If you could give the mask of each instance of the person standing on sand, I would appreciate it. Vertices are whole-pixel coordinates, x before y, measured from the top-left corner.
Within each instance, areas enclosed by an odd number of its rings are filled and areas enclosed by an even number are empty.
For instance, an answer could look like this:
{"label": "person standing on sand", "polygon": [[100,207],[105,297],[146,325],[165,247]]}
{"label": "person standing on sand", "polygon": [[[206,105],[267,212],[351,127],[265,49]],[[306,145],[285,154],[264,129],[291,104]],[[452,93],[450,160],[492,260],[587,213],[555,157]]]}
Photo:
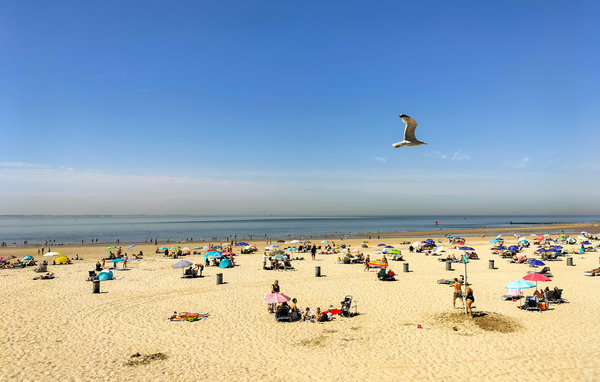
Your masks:
{"label": "person standing on sand", "polygon": [[369,269],[370,255],[367,255],[365,259],[364,266],[365,264],[365,267],[363,271],[368,271]]}
{"label": "person standing on sand", "polygon": [[453,300],[453,307],[456,308],[455,303],[457,298],[460,299],[461,303],[464,309],[464,304],[462,290],[462,283],[456,278],[455,277],[453,281],[450,285],[451,287],[453,286],[454,287]]}
{"label": "person standing on sand", "polygon": [[316,252],[317,250],[316,245],[313,245],[311,249],[311,254],[312,260],[315,260],[316,258]]}
{"label": "person standing on sand", "polygon": [[466,288],[465,291],[466,297],[465,297],[468,313],[469,311],[469,315],[472,319],[473,316],[472,309],[472,304],[474,301],[473,291],[472,290],[469,283],[465,283]]}

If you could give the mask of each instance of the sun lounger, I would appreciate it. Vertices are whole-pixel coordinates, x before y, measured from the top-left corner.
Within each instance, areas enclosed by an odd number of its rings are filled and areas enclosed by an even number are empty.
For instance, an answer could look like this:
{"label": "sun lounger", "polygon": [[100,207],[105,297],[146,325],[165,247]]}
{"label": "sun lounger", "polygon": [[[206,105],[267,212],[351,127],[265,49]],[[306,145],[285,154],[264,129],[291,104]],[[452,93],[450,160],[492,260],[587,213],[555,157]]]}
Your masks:
{"label": "sun lounger", "polygon": [[537,297],[533,296],[527,296],[525,300],[525,303],[520,307],[522,310],[533,311],[541,311],[539,301]]}
{"label": "sun lounger", "polygon": [[523,296],[522,292],[518,289],[509,289],[508,293],[502,296],[502,299],[508,301],[508,300],[515,301],[522,298]]}

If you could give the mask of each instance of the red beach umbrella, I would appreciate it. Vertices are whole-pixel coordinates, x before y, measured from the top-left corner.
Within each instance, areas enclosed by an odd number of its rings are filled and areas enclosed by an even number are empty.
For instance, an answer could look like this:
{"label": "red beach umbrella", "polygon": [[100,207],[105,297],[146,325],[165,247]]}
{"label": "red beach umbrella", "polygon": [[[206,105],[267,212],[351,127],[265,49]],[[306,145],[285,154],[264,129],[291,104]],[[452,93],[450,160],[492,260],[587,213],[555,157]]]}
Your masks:
{"label": "red beach umbrella", "polygon": [[538,281],[545,282],[552,281],[551,279],[544,275],[539,273],[532,273],[523,277],[524,280],[533,281],[537,282],[536,283],[536,290],[537,288],[537,283]]}
{"label": "red beach umbrella", "polygon": [[264,299],[267,303],[273,303],[271,304],[286,302],[290,300],[290,297],[287,296],[283,294],[277,293],[272,293],[265,296]]}

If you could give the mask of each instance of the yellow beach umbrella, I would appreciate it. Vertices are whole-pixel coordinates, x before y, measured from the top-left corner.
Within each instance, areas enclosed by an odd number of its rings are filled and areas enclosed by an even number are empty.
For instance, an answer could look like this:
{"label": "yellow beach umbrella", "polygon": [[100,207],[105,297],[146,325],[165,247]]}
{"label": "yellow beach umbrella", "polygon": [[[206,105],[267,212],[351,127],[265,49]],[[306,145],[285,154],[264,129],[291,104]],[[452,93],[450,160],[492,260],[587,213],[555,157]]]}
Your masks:
{"label": "yellow beach umbrella", "polygon": [[67,263],[69,259],[67,259],[69,258],[65,256],[61,256],[59,257],[55,260],[56,264],[62,264]]}

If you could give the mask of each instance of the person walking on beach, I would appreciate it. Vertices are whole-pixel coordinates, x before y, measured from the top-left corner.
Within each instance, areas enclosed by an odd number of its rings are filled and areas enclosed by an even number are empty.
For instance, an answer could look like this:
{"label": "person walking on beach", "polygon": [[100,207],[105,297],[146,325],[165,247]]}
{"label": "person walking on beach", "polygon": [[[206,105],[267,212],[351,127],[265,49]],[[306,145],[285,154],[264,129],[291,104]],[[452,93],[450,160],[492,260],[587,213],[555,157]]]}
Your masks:
{"label": "person walking on beach", "polygon": [[453,282],[449,286],[454,287],[453,300],[453,307],[456,308],[455,303],[457,298],[460,299],[463,308],[464,308],[464,304],[462,290],[462,283],[456,278],[454,278]]}
{"label": "person walking on beach", "polygon": [[311,254],[312,260],[315,260],[316,258],[316,252],[317,250],[316,245],[313,245],[311,249]]}
{"label": "person walking on beach", "polygon": [[369,270],[370,256],[371,255],[367,255],[365,259],[364,266],[365,264],[365,267],[363,271],[367,271]]}
{"label": "person walking on beach", "polygon": [[472,319],[473,316],[472,309],[472,304],[474,301],[473,291],[472,290],[469,283],[465,283],[466,288],[465,291],[466,297],[465,297],[467,308],[469,315]]}

